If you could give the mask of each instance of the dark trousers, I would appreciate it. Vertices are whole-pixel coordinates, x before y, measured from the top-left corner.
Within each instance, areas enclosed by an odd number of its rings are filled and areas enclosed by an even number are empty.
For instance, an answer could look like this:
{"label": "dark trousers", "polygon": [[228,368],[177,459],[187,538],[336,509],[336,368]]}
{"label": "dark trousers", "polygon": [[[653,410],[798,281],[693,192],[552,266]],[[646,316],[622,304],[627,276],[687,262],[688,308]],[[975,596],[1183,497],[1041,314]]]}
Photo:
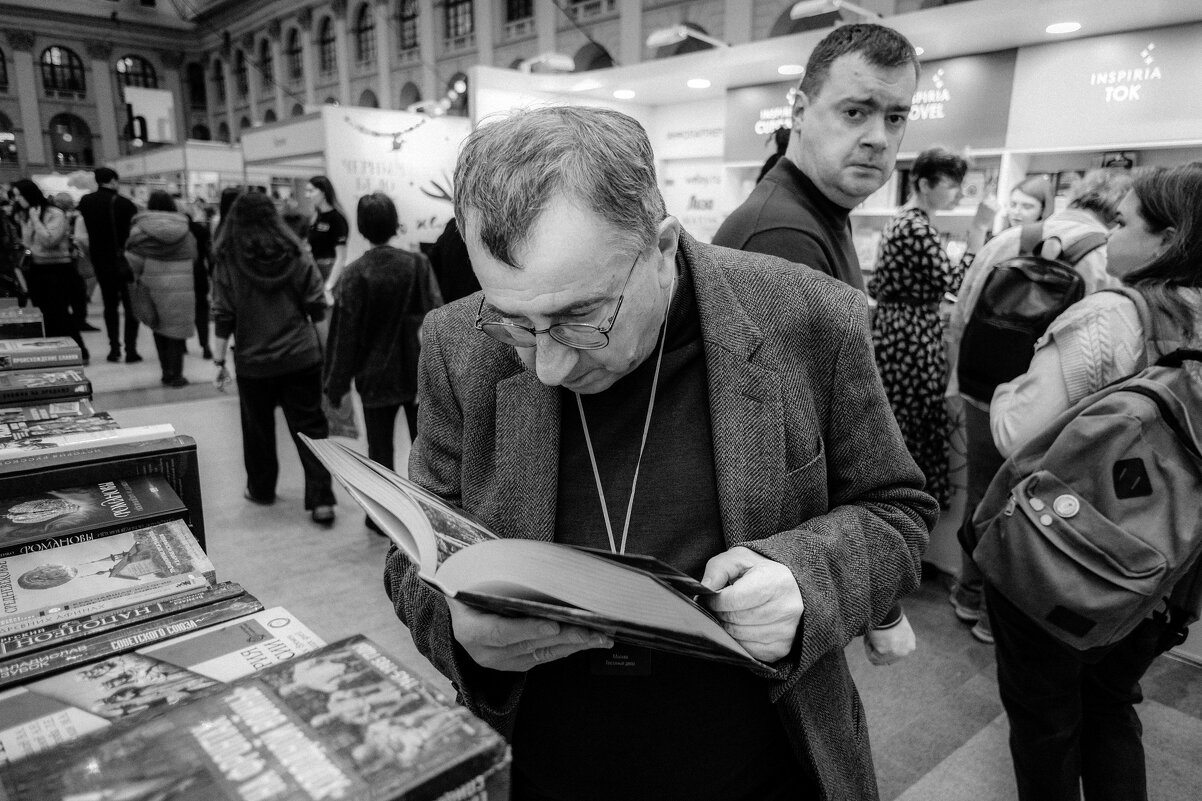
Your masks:
{"label": "dark trousers", "polygon": [[[965,509],[962,527],[971,527],[976,506],[982,501],[995,475],[1006,461],[997,449],[992,436],[988,409],[981,409],[965,398],[962,404],[965,426],[966,468],[967,472]],[[969,554],[962,551],[960,582],[963,588],[970,593],[980,593],[984,578]],[[988,606],[986,601],[982,611]]]}
{"label": "dark trousers", "polygon": [[[411,439],[416,439],[417,423],[417,405],[415,401],[402,404],[393,404],[375,407],[364,407],[364,420],[369,458],[390,469],[395,469],[394,444],[395,418],[400,407],[404,407]],[[349,396],[343,402],[348,402]]]}
{"label": "dark trousers", "polygon": [[330,473],[297,437],[299,432],[315,439],[328,437],[328,424],[321,407],[321,365],[316,366],[285,375],[263,378],[238,377],[244,456],[248,490],[255,498],[265,500],[274,498],[279,469],[276,450],[275,425],[275,408],[281,408],[304,470],[305,481],[304,508],[335,504]]}
{"label": "dark trousers", "polygon": [[208,295],[209,291],[209,284],[207,276],[203,273],[203,268],[198,268],[199,275],[194,275],[195,313],[197,334],[203,354],[210,354],[209,334],[210,304]]}
{"label": "dark trousers", "polygon": [[77,321],[70,309],[70,303],[79,275],[73,263],[56,264],[28,264],[25,274],[31,302],[42,312],[45,335],[49,337],[70,336],[86,354]]}
{"label": "dark trousers", "polygon": [[82,329],[87,320],[88,292],[86,279],[79,275],[77,270],[73,289],[70,295],[69,304],[70,310],[78,328]]}
{"label": "dark trousers", "polygon": [[1077,801],[1082,786],[1087,801],[1147,801],[1142,727],[1134,706],[1143,700],[1139,681],[1158,654],[1168,620],[1158,616],[1144,621],[1131,634],[1103,653],[1082,654],[1068,649],[987,584],[988,609],[995,639],[1000,696],[1010,722],[1010,742],[1020,801]]}
{"label": "dark trousers", "polygon": [[104,319],[111,351],[121,352],[121,324],[120,313],[124,312],[124,334],[125,352],[127,356],[137,354],[137,339],[139,323],[133,313],[128,283],[118,276],[108,276],[101,278],[98,273],[98,281],[101,291],[104,309]]}
{"label": "dark trousers", "polygon": [[153,336],[161,367],[162,381],[168,381],[180,377],[183,371],[183,364],[186,347],[185,340],[165,336],[155,332]]}

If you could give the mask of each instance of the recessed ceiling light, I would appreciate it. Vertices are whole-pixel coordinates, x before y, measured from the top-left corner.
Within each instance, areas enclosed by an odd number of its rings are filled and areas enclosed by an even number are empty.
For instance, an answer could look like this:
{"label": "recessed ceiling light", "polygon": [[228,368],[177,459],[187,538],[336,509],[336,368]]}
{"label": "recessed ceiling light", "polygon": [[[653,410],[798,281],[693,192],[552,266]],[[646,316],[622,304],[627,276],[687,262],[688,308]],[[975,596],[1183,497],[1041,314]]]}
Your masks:
{"label": "recessed ceiling light", "polygon": [[778,67],[778,73],[786,76],[799,75],[804,73],[804,66],[799,64],[786,64]]}
{"label": "recessed ceiling light", "polygon": [[917,56],[921,56],[925,54],[925,49],[920,46],[915,46],[915,53]]}
{"label": "recessed ceiling light", "polygon": [[710,87],[711,83],[708,79],[702,78],[694,78],[688,80],[686,84],[690,89],[705,89]]}
{"label": "recessed ceiling light", "polygon": [[1045,30],[1048,34],[1066,34],[1075,32],[1081,29],[1081,24],[1077,22],[1061,22],[1048,25]]}
{"label": "recessed ceiling light", "polygon": [[614,98],[622,100],[628,100],[633,99],[636,95],[635,91],[627,89],[614,90],[613,94]]}

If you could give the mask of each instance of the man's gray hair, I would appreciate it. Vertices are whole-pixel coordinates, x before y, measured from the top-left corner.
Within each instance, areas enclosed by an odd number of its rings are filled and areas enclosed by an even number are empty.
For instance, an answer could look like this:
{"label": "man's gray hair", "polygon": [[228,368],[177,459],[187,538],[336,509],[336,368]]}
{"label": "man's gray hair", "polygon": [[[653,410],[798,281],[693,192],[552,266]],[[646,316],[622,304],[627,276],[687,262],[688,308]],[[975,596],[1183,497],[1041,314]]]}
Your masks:
{"label": "man's gray hair", "polygon": [[522,246],[538,218],[559,198],[569,198],[601,217],[641,249],[651,245],[666,214],[663,199],[657,185],[652,148],[644,129],[634,118],[609,109],[572,106],[556,106],[517,111],[497,121],[486,121],[465,140],[455,171],[455,212],[462,229],[469,224],[492,256],[515,268],[514,251]]}
{"label": "man's gray hair", "polygon": [[1101,168],[1089,171],[1073,185],[1070,191],[1068,207],[1093,212],[1107,227],[1113,223],[1117,215],[1117,207],[1131,188],[1132,177],[1128,171]]}

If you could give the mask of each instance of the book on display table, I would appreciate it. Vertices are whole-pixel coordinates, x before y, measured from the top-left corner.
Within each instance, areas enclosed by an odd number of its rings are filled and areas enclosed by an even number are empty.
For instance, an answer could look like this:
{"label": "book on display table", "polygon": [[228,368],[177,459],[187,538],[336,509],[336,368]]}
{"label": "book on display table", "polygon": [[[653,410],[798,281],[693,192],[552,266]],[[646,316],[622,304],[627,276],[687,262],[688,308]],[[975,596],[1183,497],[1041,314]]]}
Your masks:
{"label": "book on display table", "polygon": [[80,368],[52,370],[20,370],[0,372],[0,407],[17,406],[92,397],[92,385]]}
{"label": "book on display table", "polygon": [[753,658],[696,599],[714,593],[697,580],[652,557],[608,552],[537,540],[503,539],[433,494],[332,439],[313,440],[302,434],[301,439],[417,568],[421,580],[448,597],[484,611],[508,615],[538,617],[597,630],[625,643],[748,667],[759,675],[772,675],[772,669]]}
{"label": "book on display table", "polygon": [[18,423],[33,424],[69,418],[86,418],[97,414],[90,399],[75,399],[71,400],[20,406],[0,406],[0,423],[11,425]]}
{"label": "book on display table", "polygon": [[63,451],[82,450],[99,446],[173,438],[176,434],[172,424],[153,424],[133,427],[83,426],[87,430],[49,434],[45,436],[17,439],[0,447],[0,461],[16,459],[28,454],[52,451]]}
{"label": "book on display table", "polygon": [[91,415],[74,415],[52,418],[36,421],[0,420],[0,448],[28,439],[117,429],[119,425],[106,411]]}
{"label": "book on display table", "polygon": [[37,369],[82,365],[82,349],[69,337],[0,339],[0,370]]}
{"label": "book on display table", "polygon": [[35,307],[2,306],[0,310],[0,339],[37,338],[45,337],[43,316],[41,311]]}
{"label": "book on display table", "polygon": [[433,801],[437,799],[507,799],[510,753],[501,735],[421,681],[363,637],[354,637],[272,666],[160,714],[137,719],[127,729],[94,732],[28,759],[19,759],[0,772],[0,796],[9,801],[66,801],[70,799],[174,799],[188,801],[268,799],[341,799],[345,801]]}

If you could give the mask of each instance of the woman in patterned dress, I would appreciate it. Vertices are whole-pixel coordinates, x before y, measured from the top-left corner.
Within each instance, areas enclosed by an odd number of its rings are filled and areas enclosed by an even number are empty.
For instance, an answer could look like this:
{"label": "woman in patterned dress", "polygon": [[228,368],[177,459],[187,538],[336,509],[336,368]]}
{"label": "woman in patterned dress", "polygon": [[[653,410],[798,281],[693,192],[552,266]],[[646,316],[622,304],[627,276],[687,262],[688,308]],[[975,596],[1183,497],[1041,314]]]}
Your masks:
{"label": "woman in patterned dress", "polygon": [[953,263],[945,253],[931,219],[935,212],[954,208],[958,201],[967,167],[966,160],[939,147],[921,152],[911,169],[911,198],[902,210],[892,219],[883,232],[876,269],[867,289],[877,302],[873,325],[876,356],[885,388],[909,451],[927,479],[926,491],[947,508],[951,501],[946,446],[950,425],[943,397],[946,383],[946,369],[939,305],[946,293],[955,293],[977,248],[983,243],[987,227],[975,226],[969,234],[968,249],[960,263]]}

